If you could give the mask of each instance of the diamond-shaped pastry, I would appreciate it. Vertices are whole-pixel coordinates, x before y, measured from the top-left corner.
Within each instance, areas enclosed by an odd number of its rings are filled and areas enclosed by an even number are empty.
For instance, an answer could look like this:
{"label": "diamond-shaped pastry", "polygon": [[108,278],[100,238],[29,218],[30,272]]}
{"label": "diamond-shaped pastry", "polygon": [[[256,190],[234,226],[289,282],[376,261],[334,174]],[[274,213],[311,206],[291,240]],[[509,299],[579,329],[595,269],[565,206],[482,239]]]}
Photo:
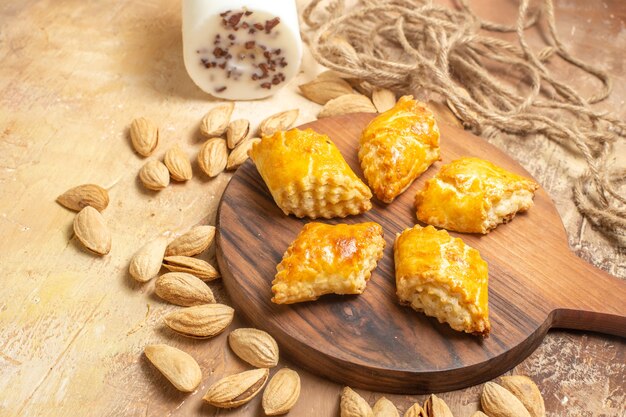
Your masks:
{"label": "diamond-shaped pastry", "polygon": [[438,230],[431,226],[423,227],[417,225],[411,229],[407,229],[396,237],[394,249],[397,294],[400,302],[450,325],[455,330],[487,336],[490,330],[490,323],[488,317],[488,265],[480,256],[478,251],[466,245],[461,239],[451,237],[446,230]]}
{"label": "diamond-shaped pastry", "polygon": [[360,141],[359,158],[364,175],[377,198],[386,203],[391,203],[396,197],[407,189],[431,164],[439,159],[439,139],[440,133],[432,112],[422,103],[413,100],[412,96],[402,96],[393,108],[379,115],[369,123],[363,132]]}
{"label": "diamond-shaped pastry", "polygon": [[357,176],[348,165],[338,149],[327,135],[320,134],[310,129],[303,130],[293,129],[286,132],[278,132],[271,136],[267,136],[253,146],[250,152],[250,156],[277,204],[285,214],[293,214],[298,217],[323,218],[343,217],[364,212],[371,208],[371,191]]}
{"label": "diamond-shaped pastry", "polygon": [[499,224],[508,222],[519,212],[526,211],[532,206],[534,193],[538,188],[538,184],[532,180],[509,172],[487,161],[472,157],[464,157],[443,166],[435,177],[426,181],[424,189],[418,192],[415,201],[418,219],[428,224],[459,232],[486,234]]}
{"label": "diamond-shaped pastry", "polygon": [[331,225],[315,222],[306,224],[285,253],[282,260],[277,267],[277,273],[272,283],[273,303],[286,304],[315,300],[322,295],[331,293],[340,294],[361,294],[364,290],[373,270],[382,256],[385,244],[382,227],[378,224],[373,222],[354,224],[343,224]]}

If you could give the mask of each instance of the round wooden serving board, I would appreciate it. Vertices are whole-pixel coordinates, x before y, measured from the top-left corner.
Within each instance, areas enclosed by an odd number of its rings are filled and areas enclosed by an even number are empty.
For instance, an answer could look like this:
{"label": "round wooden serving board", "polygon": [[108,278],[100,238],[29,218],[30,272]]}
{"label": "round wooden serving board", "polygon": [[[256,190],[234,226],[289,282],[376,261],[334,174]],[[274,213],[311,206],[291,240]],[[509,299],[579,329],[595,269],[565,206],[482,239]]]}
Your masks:
{"label": "round wooden serving board", "polygon": [[[492,331],[489,338],[484,339],[454,331],[448,326],[399,304],[396,297],[393,258],[393,244],[396,234],[416,223],[413,202],[416,191],[446,163],[465,155],[481,157],[519,174],[530,176],[519,164],[487,142],[461,129],[440,123],[442,161],[436,163],[389,206],[373,199],[373,209],[361,215],[325,221],[329,223],[375,221],[383,226],[386,243],[385,252],[363,294],[358,296],[325,295],[316,301],[290,305],[276,305],[271,302],[271,282],[284,252],[308,219],[285,216],[276,205],[252,162],[248,161],[237,171],[224,193],[218,213],[218,260],[227,290],[237,311],[253,325],[267,331],[277,339],[281,350],[300,365],[314,372],[350,386],[397,393],[423,393],[455,390],[479,383],[500,375],[527,357],[540,343],[548,329],[556,327],[594,331],[626,336],[626,284],[577,258],[568,248],[565,230],[553,202],[543,189],[537,191],[532,209],[485,236],[451,233],[478,250],[489,265],[489,300]],[[330,136],[354,171],[362,177],[357,155],[358,137],[374,114],[353,114],[340,117],[324,119],[303,125]]]}

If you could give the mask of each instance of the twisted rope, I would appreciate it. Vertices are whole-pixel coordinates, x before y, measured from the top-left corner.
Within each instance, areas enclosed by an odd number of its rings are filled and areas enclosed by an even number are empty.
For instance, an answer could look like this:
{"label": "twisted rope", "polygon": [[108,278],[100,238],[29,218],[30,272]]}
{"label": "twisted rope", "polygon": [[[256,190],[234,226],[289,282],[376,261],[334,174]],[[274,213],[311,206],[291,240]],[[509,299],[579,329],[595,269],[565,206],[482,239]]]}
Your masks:
{"label": "twisted rope", "polygon": [[[467,0],[458,0],[458,11],[432,4],[431,0],[359,0],[357,6],[347,10],[343,0],[312,0],[303,12],[303,20],[313,31],[308,41],[314,58],[326,67],[382,87],[401,92],[428,92],[442,95],[451,110],[462,122],[465,128],[477,133],[494,130],[518,136],[539,134],[564,146],[573,145],[586,162],[587,170],[573,185],[573,197],[578,210],[593,224],[609,235],[621,240],[626,239],[626,197],[618,191],[626,181],[626,169],[610,172],[609,163],[615,142],[626,138],[626,123],[613,115],[593,109],[590,105],[600,102],[609,96],[612,86],[607,73],[572,56],[558,37],[552,0],[543,0],[540,7],[529,11],[529,0],[520,0],[516,25],[509,26],[483,20],[474,14]],[[558,80],[544,64],[554,55],[598,79],[603,88],[592,97],[584,97],[572,87]],[[532,51],[525,38],[525,30],[541,21],[547,24],[549,45],[537,53]],[[481,30],[493,32],[514,32],[517,36],[517,44],[483,34]],[[524,80],[525,92],[504,81],[512,73],[519,73],[515,81]]]}

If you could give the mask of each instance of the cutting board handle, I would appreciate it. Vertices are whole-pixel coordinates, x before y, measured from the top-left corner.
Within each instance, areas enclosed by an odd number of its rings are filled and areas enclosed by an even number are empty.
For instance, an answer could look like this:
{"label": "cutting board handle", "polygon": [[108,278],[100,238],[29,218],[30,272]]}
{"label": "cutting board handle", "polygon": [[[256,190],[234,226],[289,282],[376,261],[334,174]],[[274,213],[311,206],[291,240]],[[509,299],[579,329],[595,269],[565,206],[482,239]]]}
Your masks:
{"label": "cutting board handle", "polygon": [[561,281],[567,282],[566,286],[560,288],[554,287],[552,296],[558,304],[553,313],[552,327],[592,331],[626,337],[626,281],[616,278],[584,261],[572,253],[566,260],[570,270],[561,271],[566,274],[561,276]]}

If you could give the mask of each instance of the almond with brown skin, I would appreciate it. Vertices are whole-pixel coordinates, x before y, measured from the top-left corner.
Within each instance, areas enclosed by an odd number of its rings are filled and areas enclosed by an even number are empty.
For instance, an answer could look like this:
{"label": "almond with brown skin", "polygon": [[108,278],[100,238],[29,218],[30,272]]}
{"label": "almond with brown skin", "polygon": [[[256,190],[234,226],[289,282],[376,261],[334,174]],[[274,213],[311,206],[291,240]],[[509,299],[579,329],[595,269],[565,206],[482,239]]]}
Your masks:
{"label": "almond with brown skin", "polygon": [[303,96],[316,103],[324,105],[329,101],[340,96],[353,93],[352,87],[344,80],[340,78],[316,79],[308,83],[300,85],[299,88]]}
{"label": "almond with brown skin", "polygon": [[230,120],[235,105],[234,102],[229,102],[212,108],[204,117],[201,122],[200,129],[201,134],[206,138],[210,138],[222,136],[226,130]]}
{"label": "almond with brown skin", "polygon": [[172,179],[176,181],[186,181],[192,178],[192,168],[188,157],[187,156],[178,145],[173,145],[166,153],[164,157],[164,162],[170,173]]}
{"label": "almond with brown skin", "polygon": [[223,331],[229,326],[233,319],[234,311],[231,307],[221,304],[207,304],[194,306],[175,311],[165,316],[164,321],[167,326],[178,333],[184,336],[201,339],[213,337]]}
{"label": "almond with brown skin", "polygon": [[415,403],[404,413],[403,417],[428,417],[426,413],[419,403]]}
{"label": "almond with brown skin", "polygon": [[490,417],[488,416],[482,412],[481,411],[477,411],[470,417]]}
{"label": "almond with brown skin", "polygon": [[231,332],[228,337],[228,341],[231,348],[239,358],[258,368],[270,368],[277,365],[279,358],[279,352],[277,343],[272,336],[262,330],[251,328],[240,328]]}
{"label": "almond with brown skin", "polygon": [[130,135],[132,144],[137,153],[145,157],[153,153],[158,144],[159,138],[159,132],[157,126],[150,120],[142,117],[132,120],[130,128]]}
{"label": "almond with brown skin", "polygon": [[104,219],[98,210],[90,206],[85,206],[76,216],[73,223],[73,230],[78,240],[82,243],[85,248],[94,253],[100,255],[104,255],[109,253],[111,248],[111,235]]}
{"label": "almond with brown skin", "polygon": [[435,395],[433,393],[426,401],[424,405],[424,410],[427,417],[453,417],[452,412],[444,401]]}
{"label": "almond with brown skin", "polygon": [[107,190],[95,184],[85,184],[74,187],[57,197],[56,201],[63,206],[69,209],[77,212],[81,210],[86,206],[90,206],[101,212],[109,205],[109,198]]}
{"label": "almond with brown skin", "polygon": [[205,142],[202,146],[198,154],[197,160],[200,168],[204,173],[210,177],[214,177],[221,173],[226,167],[228,159],[228,151],[226,143],[222,138],[213,138]]}
{"label": "almond with brown skin", "polygon": [[248,153],[254,144],[261,140],[258,138],[253,138],[244,141],[239,144],[236,148],[232,150],[228,158],[226,169],[228,170],[232,170],[236,169],[244,163],[249,157]]}
{"label": "almond with brown skin", "polygon": [[225,377],[211,385],[208,390],[203,399],[213,406],[220,408],[232,408],[240,406],[248,402],[259,393],[267,381],[269,374],[269,369],[254,369]]}
{"label": "almond with brown skin", "polygon": [[199,278],[204,281],[209,281],[220,278],[220,274],[212,265],[205,261],[200,259],[184,256],[166,256],[163,260],[163,266],[171,272],[184,272],[189,273]]}
{"label": "almond with brown skin", "polygon": [[162,275],[155,281],[155,293],[161,298],[173,304],[181,306],[193,306],[216,303],[216,301],[210,288],[200,279],[188,273],[176,272],[171,272]]}
{"label": "almond with brown skin", "polygon": [[259,131],[261,136],[271,136],[276,132],[286,130],[290,128],[296,120],[299,114],[299,109],[294,109],[275,114],[262,121],[259,127]]}
{"label": "almond with brown skin", "polygon": [[537,386],[529,377],[521,375],[515,375],[513,376],[503,376],[501,379],[500,384],[518,398],[529,412],[532,417],[545,417],[545,407],[543,398]]}
{"label": "almond with brown skin", "polygon": [[193,256],[202,253],[210,246],[214,239],[216,230],[214,226],[208,225],[201,225],[193,228],[186,233],[180,236],[167,245],[165,253],[166,256]]}
{"label": "almond with brown skin", "polygon": [[201,381],[202,375],[199,365],[190,355],[176,348],[163,344],[145,346],[144,353],[153,365],[179,390],[183,392],[192,392],[197,388]]}
{"label": "almond with brown skin", "polygon": [[228,149],[233,149],[242,141],[247,138],[250,130],[249,128],[250,126],[249,121],[244,119],[239,119],[231,122],[228,126],[226,131],[227,145]]}
{"label": "almond with brown skin", "polygon": [[484,386],[481,398],[481,404],[484,411],[489,417],[531,417],[531,415],[518,398],[509,391],[498,384],[493,382],[487,382]]}
{"label": "almond with brown skin", "polygon": [[373,411],[367,402],[357,393],[349,387],[345,386],[343,389],[340,402],[340,417],[374,417]]}
{"label": "almond with brown skin", "polygon": [[263,394],[262,400],[262,404],[265,414],[269,416],[287,414],[296,403],[299,397],[301,388],[300,378],[297,372],[287,368],[283,368],[276,373],[270,380]]}
{"label": "almond with brown skin", "polygon": [[159,237],[146,244],[136,252],[130,262],[129,269],[130,275],[138,281],[143,282],[147,282],[156,276],[161,268],[165,250],[167,243],[167,239],[163,237]]}
{"label": "almond with brown skin", "polygon": [[161,162],[157,160],[153,160],[146,163],[141,169],[139,173],[139,178],[146,189],[157,191],[166,188],[170,182],[170,174],[167,167]]}
{"label": "almond with brown skin", "polygon": [[372,93],[372,101],[378,112],[382,113],[394,107],[396,103],[396,98],[395,94],[391,91],[386,89],[375,89]]}
{"label": "almond with brown skin", "polygon": [[374,405],[373,408],[374,417],[399,417],[398,411],[396,407],[390,400],[385,397],[380,397]]}
{"label": "almond with brown skin", "polygon": [[319,113],[318,118],[337,116],[346,114],[362,112],[371,113],[376,113],[377,111],[369,98],[360,94],[347,94],[331,100],[327,102]]}

